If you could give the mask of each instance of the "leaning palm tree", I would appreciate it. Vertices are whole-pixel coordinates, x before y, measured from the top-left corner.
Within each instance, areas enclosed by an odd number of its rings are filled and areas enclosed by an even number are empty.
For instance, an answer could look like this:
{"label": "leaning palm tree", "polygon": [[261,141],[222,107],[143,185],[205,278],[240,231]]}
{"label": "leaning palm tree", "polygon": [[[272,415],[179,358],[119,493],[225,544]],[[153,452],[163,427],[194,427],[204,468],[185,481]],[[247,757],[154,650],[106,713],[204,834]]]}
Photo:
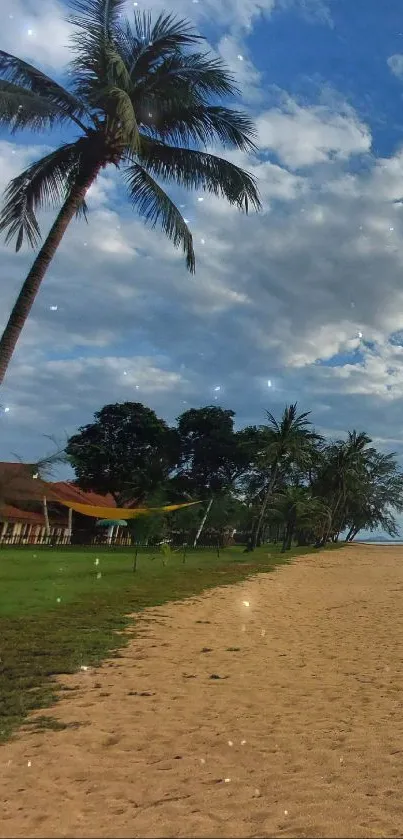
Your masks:
{"label": "leaning palm tree", "polygon": [[282,522],[283,526],[283,536],[282,553],[290,550],[294,536],[297,531],[301,532],[307,530],[311,533],[317,532],[329,518],[330,511],[321,499],[313,497],[306,486],[285,486],[280,493],[273,494],[271,513],[272,517]]}
{"label": "leaning palm tree", "polygon": [[1,383],[44,276],[70,223],[75,216],[86,213],[85,194],[104,168],[111,164],[120,170],[135,209],[153,225],[159,224],[176,247],[182,246],[188,270],[195,271],[195,258],[192,236],[182,215],[158,181],[220,195],[247,213],[250,205],[259,210],[260,203],[254,177],[230,162],[204,150],[218,141],[223,147],[250,150],[255,149],[253,122],[243,113],[219,102],[238,93],[233,78],[219,59],[200,49],[201,38],[186,21],[162,13],[154,22],[149,15],[136,13],[131,23],[122,15],[127,0],[73,0],[71,22],[74,28],[72,39],[73,59],[69,67],[68,82],[66,88],[18,57],[0,50],[0,124],[9,127],[13,134],[22,129],[47,131],[53,128],[69,127],[79,131],[78,138],[61,146],[35,163],[11,181],[6,191],[4,207],[0,219],[0,230],[7,231],[6,241],[16,239],[16,251],[20,249],[25,238],[33,248],[39,247],[40,237],[37,211],[50,205],[60,209],[21,289],[0,342],[0,379]]}
{"label": "leaning palm tree", "polygon": [[327,499],[331,512],[331,518],[323,533],[321,544],[326,544],[332,533],[336,535],[344,529],[349,496],[355,497],[361,492],[366,479],[366,469],[371,460],[376,453],[375,449],[368,446],[372,441],[365,432],[357,433],[355,430],[347,433],[347,440],[340,440],[330,444],[323,453],[323,463],[314,486],[320,497]]}
{"label": "leaning palm tree", "polygon": [[272,496],[282,470],[287,471],[293,464],[307,471],[312,466],[317,448],[322,443],[322,438],[314,431],[308,418],[311,412],[307,412],[297,415],[297,403],[285,407],[280,423],[270,412],[266,412],[269,423],[261,428],[263,439],[263,446],[258,458],[262,471],[266,477],[259,514],[256,518],[246,551],[251,551],[256,547],[260,536],[269,500]]}

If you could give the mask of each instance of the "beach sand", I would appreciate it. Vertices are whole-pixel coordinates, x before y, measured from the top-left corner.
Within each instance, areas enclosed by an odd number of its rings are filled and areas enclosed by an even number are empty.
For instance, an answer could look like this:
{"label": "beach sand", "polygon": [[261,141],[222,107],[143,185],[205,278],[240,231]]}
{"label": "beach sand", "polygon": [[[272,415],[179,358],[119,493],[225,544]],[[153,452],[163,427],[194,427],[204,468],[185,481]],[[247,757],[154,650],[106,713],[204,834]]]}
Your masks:
{"label": "beach sand", "polygon": [[356,545],[339,551],[305,556],[284,567],[233,586],[214,589],[197,598],[146,610],[137,622],[138,634],[122,652],[123,657],[60,679],[68,689],[54,708],[36,714],[50,714],[73,727],[58,731],[21,732],[16,740],[0,747],[0,837],[390,837],[403,835],[403,679],[403,548]]}

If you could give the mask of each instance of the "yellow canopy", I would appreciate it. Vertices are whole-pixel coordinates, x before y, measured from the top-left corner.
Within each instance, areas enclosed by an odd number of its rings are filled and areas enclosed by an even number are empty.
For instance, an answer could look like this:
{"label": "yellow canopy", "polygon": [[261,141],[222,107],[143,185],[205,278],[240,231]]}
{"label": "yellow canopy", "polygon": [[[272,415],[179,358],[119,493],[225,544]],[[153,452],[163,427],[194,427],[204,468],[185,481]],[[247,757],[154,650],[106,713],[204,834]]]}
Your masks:
{"label": "yellow canopy", "polygon": [[87,505],[73,502],[59,500],[59,503],[77,512],[87,516],[104,519],[119,520],[129,520],[144,515],[169,512],[202,503],[199,501],[153,508],[136,508],[134,509],[96,506]]}

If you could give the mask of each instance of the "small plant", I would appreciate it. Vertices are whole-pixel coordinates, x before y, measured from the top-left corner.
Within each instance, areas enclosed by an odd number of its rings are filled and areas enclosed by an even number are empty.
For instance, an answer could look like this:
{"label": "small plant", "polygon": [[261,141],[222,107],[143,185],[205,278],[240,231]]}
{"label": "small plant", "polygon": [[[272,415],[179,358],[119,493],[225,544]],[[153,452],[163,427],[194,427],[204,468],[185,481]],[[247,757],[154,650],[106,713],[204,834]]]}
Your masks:
{"label": "small plant", "polygon": [[172,558],[172,550],[169,544],[165,543],[161,544],[160,549],[162,556],[162,563],[164,567],[166,566],[170,558]]}

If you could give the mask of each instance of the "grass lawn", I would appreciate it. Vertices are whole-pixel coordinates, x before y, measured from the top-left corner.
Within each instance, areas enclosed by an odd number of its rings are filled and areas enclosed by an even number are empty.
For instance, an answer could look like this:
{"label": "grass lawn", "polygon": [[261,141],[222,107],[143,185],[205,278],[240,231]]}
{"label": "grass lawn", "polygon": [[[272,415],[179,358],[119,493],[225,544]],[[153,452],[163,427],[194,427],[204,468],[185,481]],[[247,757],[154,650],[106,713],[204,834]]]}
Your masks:
{"label": "grass lawn", "polygon": [[[49,707],[57,698],[58,686],[52,678],[57,674],[76,672],[82,666],[97,665],[111,652],[115,654],[131,637],[116,634],[130,624],[127,615],[147,607],[197,594],[214,586],[237,582],[254,573],[271,571],[277,565],[288,562],[295,556],[312,552],[311,548],[296,548],[282,556],[279,547],[266,546],[248,555],[240,547],[224,549],[218,557],[215,549],[189,551],[184,562],[181,553],[174,553],[164,566],[162,554],[139,551],[136,572],[133,573],[134,550],[129,548],[94,547],[78,549],[73,547],[49,548],[32,546],[24,548],[0,548],[0,741],[8,738],[32,709]],[[51,717],[44,715],[36,725],[60,727]]]}

